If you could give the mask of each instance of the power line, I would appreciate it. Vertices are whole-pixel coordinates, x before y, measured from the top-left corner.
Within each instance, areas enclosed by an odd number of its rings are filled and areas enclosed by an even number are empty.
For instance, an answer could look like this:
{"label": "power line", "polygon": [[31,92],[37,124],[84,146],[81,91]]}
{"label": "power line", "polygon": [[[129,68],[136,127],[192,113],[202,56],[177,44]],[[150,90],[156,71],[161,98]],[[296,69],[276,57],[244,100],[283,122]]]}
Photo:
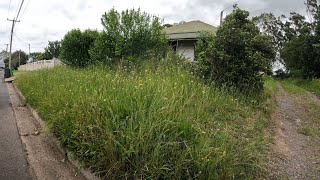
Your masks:
{"label": "power line", "polygon": [[[238,4],[241,0],[236,1],[238,2],[232,3],[233,4],[229,6],[221,11],[221,13],[215,20],[213,24],[215,24],[218,19],[220,18],[220,21],[221,21],[222,20],[223,16],[222,18],[223,14],[223,12],[232,7],[236,4]],[[221,26],[221,22],[220,23]]]}
{"label": "power line", "polygon": [[24,1],[25,0],[22,0],[19,10],[16,17],[16,19],[17,21],[20,14]]}
{"label": "power line", "polygon": [[222,11],[224,11],[232,7],[236,4],[237,4],[242,0],[238,0],[238,1],[229,6]]}
{"label": "power line", "polygon": [[31,44],[24,41],[20,39],[22,38],[19,38],[15,32],[13,33],[16,38],[20,41],[26,44]]}
{"label": "power line", "polygon": [[[23,12],[22,13],[21,17],[25,14],[27,8],[31,0],[28,0],[27,5],[25,7]],[[20,19],[21,19],[22,18],[20,18]]]}

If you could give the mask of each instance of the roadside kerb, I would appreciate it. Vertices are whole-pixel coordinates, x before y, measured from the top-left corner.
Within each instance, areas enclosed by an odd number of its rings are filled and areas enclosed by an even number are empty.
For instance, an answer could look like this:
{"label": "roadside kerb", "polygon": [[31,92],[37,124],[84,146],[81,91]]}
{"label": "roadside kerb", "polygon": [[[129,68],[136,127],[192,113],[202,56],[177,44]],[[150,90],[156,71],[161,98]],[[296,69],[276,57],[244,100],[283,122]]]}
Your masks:
{"label": "roadside kerb", "polygon": [[[57,146],[61,153],[65,155],[66,159],[69,160],[70,163],[77,168],[84,177],[89,180],[100,180],[100,178],[95,175],[88,170],[87,170],[82,167],[80,162],[74,158],[74,155],[70,152],[64,149],[61,145],[57,139],[58,138],[53,138],[52,140]],[[43,130],[46,126],[47,127],[45,122],[41,119],[37,112],[27,103],[26,104],[26,100],[22,93],[21,93],[15,85],[14,83],[13,86],[13,87],[16,92],[17,92],[18,96],[24,105],[29,109],[39,125]],[[55,137],[54,134],[53,137]]]}

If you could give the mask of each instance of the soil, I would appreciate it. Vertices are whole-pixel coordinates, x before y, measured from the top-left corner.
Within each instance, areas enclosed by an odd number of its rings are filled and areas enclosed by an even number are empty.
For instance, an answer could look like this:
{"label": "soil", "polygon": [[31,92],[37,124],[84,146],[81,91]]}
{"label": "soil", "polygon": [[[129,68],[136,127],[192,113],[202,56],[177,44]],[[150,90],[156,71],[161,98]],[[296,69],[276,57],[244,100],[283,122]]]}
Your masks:
{"label": "soil", "polygon": [[272,116],[272,132],[274,139],[272,146],[271,145],[272,151],[270,155],[270,160],[269,165],[271,170],[269,179],[320,179],[320,140],[315,137],[304,135],[298,132],[301,130],[301,124],[310,121],[310,114],[308,114],[308,107],[305,105],[311,100],[319,104],[320,108],[320,102],[318,98],[310,93],[310,94],[303,96],[288,93],[283,88],[279,82],[278,84],[279,92],[276,99],[277,105]]}

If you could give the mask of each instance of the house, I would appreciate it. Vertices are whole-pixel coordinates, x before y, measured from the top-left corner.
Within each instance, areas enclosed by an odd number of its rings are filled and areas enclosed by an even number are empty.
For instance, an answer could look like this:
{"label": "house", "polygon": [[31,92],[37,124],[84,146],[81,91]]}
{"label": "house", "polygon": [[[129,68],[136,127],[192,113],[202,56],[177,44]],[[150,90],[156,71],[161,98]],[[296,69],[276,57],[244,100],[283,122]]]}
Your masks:
{"label": "house", "polygon": [[195,56],[195,46],[201,35],[201,32],[207,32],[215,34],[217,30],[217,28],[209,24],[205,23],[201,21],[193,21],[189,22],[185,22],[169,27],[165,28],[164,30],[168,36],[170,42],[170,46],[172,47],[175,52],[182,56],[191,61],[196,61]]}

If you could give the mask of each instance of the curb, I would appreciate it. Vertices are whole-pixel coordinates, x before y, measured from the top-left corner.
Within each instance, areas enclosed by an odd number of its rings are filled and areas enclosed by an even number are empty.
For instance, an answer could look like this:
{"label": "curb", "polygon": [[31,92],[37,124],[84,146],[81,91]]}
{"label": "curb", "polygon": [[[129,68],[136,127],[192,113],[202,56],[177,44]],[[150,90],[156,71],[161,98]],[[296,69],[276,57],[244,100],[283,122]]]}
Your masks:
{"label": "curb", "polygon": [[[100,180],[100,178],[95,175],[88,170],[83,168],[78,160],[75,159],[72,153],[64,149],[59,142],[55,136],[53,135],[52,141],[56,144],[61,153],[65,155],[66,159],[67,160],[83,175],[86,179],[91,180]],[[26,100],[22,93],[19,91],[15,85],[16,84],[12,84],[13,89],[14,89],[22,103],[24,105],[29,109],[39,125],[43,129],[47,127],[45,122],[41,119],[37,112],[27,103],[26,104]]]}

